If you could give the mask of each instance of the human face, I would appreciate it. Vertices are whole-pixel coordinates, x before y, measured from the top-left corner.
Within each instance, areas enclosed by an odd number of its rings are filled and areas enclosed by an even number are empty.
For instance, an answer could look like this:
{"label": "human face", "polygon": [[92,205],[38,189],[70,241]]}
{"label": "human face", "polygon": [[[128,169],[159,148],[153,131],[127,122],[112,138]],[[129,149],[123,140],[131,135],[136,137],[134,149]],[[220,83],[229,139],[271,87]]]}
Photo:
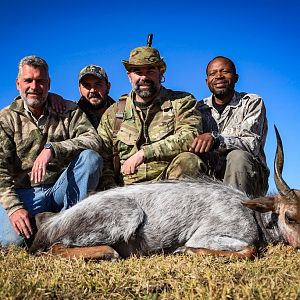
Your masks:
{"label": "human face", "polygon": [[110,83],[105,80],[106,79],[101,79],[93,75],[89,74],[82,78],[79,85],[79,89],[81,96],[82,96],[96,109],[100,108],[106,100],[109,92],[110,87]]}
{"label": "human face", "polygon": [[157,67],[137,67],[127,72],[132,88],[136,93],[137,97],[136,98],[137,101],[146,103],[152,101],[160,89],[161,85],[161,81],[162,75]]}
{"label": "human face", "polygon": [[233,67],[229,61],[225,59],[221,58],[217,58],[212,61],[209,65],[207,69],[207,77],[206,82],[208,87],[215,97],[219,99],[224,99],[232,96],[235,86],[235,85],[238,80],[238,75],[234,73]]}
{"label": "human face", "polygon": [[19,75],[16,82],[17,88],[19,91],[21,98],[25,101],[27,105],[30,110],[39,110],[43,108],[46,102],[50,85],[50,80],[48,75],[46,71],[42,68],[37,67],[29,65],[23,65],[23,66]]}

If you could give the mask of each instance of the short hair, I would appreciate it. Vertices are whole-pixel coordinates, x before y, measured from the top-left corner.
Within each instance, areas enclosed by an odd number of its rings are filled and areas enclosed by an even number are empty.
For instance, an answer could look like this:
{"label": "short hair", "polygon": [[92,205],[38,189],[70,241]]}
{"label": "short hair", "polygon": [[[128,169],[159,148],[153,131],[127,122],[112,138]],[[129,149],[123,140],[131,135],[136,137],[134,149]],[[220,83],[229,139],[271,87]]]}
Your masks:
{"label": "short hair", "polygon": [[209,62],[207,65],[206,69],[206,73],[208,76],[208,68],[209,66],[214,60],[219,59],[223,59],[228,61],[231,65],[232,69],[235,75],[236,73],[236,67],[233,61],[230,59],[224,56],[217,56],[215,57],[210,61]]}
{"label": "short hair", "polygon": [[48,63],[43,59],[39,57],[34,55],[29,55],[31,56],[27,56],[21,59],[18,65],[18,78],[19,78],[22,72],[22,67],[25,65],[33,66],[34,67],[43,69],[46,73],[49,78]]}

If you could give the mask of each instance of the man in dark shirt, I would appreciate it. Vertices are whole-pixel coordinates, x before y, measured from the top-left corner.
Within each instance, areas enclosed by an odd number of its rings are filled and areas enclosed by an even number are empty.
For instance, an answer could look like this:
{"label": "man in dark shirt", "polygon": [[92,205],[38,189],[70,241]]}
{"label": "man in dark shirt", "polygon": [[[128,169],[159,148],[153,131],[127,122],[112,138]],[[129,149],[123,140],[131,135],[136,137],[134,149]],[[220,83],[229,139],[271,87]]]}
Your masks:
{"label": "man in dark shirt", "polygon": [[[87,116],[89,120],[95,129],[97,129],[102,116],[105,111],[109,106],[115,102],[108,94],[111,86],[104,68],[93,64],[85,67],[79,72],[79,77],[78,77],[80,97],[79,101],[77,103],[80,108]],[[56,111],[61,112],[64,110],[66,102],[70,100],[65,100],[59,95],[53,93],[49,93],[49,98],[51,103],[53,107]]]}
{"label": "man in dark shirt", "polygon": [[79,90],[81,97],[78,102],[78,106],[85,112],[92,125],[97,129],[101,118],[104,112],[109,106],[115,102],[108,94],[111,86],[107,75],[105,71],[102,67],[95,65],[88,65],[81,70],[79,74]]}

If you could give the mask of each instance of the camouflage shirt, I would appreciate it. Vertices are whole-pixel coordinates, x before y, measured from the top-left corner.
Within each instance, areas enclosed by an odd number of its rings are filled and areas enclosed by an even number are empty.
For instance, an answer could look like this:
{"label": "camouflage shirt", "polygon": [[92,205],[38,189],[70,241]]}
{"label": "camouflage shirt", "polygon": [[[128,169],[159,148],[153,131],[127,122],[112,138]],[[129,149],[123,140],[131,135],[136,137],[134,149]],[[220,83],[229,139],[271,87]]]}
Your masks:
{"label": "camouflage shirt", "polygon": [[0,111],[0,202],[9,214],[24,206],[15,191],[15,188],[26,188],[37,185],[30,181],[31,171],[34,161],[41,151],[45,143],[50,143],[53,147],[54,153],[54,157],[47,166],[47,171],[42,184],[50,184],[55,182],[63,170],[80,151],[88,148],[100,152],[101,141],[96,131],[91,125],[86,116],[78,107],[75,103],[67,102],[65,112],[61,114],[54,111],[47,105],[43,115],[39,120],[35,120],[25,108],[23,100],[18,96],[11,104]]}
{"label": "camouflage shirt", "polygon": [[217,131],[220,135],[220,148],[227,149],[239,149],[244,150],[250,153],[255,157],[266,167],[266,159],[264,151],[264,146],[266,141],[267,131],[267,127],[266,110],[262,98],[257,95],[253,94],[235,92],[233,97],[221,114],[213,107],[212,96],[204,99],[197,104],[197,108],[201,111],[203,119],[203,128],[204,132],[208,132]]}
{"label": "camouflage shirt", "polygon": [[113,149],[116,149],[119,154],[121,164],[139,150],[143,148],[145,156],[145,162],[138,167],[136,173],[131,175],[125,175],[123,178],[124,184],[130,184],[154,179],[162,172],[174,157],[180,153],[188,150],[193,140],[202,129],[201,117],[199,113],[195,108],[196,101],[194,97],[188,93],[169,90],[162,87],[158,96],[148,108],[144,116],[139,108],[134,105],[135,92],[132,92],[125,97],[126,104],[122,122],[119,130],[115,138],[113,133],[115,120],[118,109],[117,102],[108,108],[102,117],[100,124],[98,128],[98,132],[103,141],[103,150],[104,166],[102,184],[108,187],[115,185],[113,162]]}

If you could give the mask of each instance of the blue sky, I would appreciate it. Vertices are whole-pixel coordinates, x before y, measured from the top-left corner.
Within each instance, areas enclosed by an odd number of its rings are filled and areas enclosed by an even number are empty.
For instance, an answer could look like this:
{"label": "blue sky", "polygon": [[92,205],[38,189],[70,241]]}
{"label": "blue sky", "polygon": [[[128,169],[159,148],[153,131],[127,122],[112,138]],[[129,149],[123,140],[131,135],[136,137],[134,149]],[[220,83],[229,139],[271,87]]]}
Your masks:
{"label": "blue sky", "polygon": [[49,64],[51,79],[51,91],[60,94],[68,99],[78,99],[77,75],[81,68],[90,63],[101,65],[106,69],[112,86],[110,95],[116,99],[122,94],[129,92],[130,86],[121,59],[128,59],[130,50],[146,43],[148,33],[154,33],[153,47],[157,48],[167,63],[166,81],[164,85],[169,88],[191,92],[198,99],[208,96],[209,92],[205,84],[205,70],[207,62],[215,56],[222,55],[230,57],[236,64],[240,79],[236,87],[237,91],[243,91],[260,94],[265,102],[269,124],[269,131],[265,149],[269,166],[271,170],[270,191],[275,191],[273,180],[273,162],[276,145],[273,124],[276,124],[282,136],[285,152],[284,178],[291,187],[300,187],[299,180],[300,158],[298,149],[300,126],[299,118],[300,104],[300,66],[299,57],[300,51],[299,38],[300,26],[299,22],[300,1],[271,1],[265,0],[241,1],[187,1],[91,1],[32,1],[6,1],[1,4],[0,20],[1,26],[1,71],[0,108],[8,105],[17,94],[15,83],[18,61],[24,56],[34,54],[46,59]]}

